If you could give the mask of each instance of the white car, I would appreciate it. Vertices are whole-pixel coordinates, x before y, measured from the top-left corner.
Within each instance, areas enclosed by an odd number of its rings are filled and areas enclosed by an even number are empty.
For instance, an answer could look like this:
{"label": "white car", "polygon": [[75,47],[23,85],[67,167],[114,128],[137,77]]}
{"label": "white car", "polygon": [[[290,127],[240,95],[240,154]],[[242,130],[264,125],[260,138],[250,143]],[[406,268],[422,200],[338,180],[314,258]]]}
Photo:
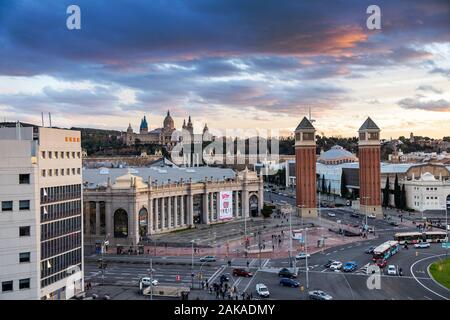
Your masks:
{"label": "white car", "polygon": [[330,217],[334,217],[337,215],[335,213],[329,212],[328,211],[328,216]]}
{"label": "white car", "polygon": [[397,269],[395,265],[388,265],[387,271],[388,275],[397,275]]}
{"label": "white car", "polygon": [[302,259],[306,259],[307,257],[310,258],[310,254],[306,254],[306,253],[301,252],[295,256],[295,259],[299,260]]}
{"label": "white car", "polygon": [[342,262],[336,261],[334,262],[330,265],[330,269],[333,270],[340,270],[342,267]]}
{"label": "white car", "polygon": [[259,296],[262,297],[268,298],[270,295],[269,291],[266,285],[259,283],[260,284],[256,284],[256,291]]}
{"label": "white car", "polygon": [[422,242],[415,244],[414,247],[417,248],[428,248],[430,247],[430,243],[426,242]]}
{"label": "white car", "polygon": [[367,218],[375,219],[376,217],[376,215],[372,214],[371,214],[367,216],[369,217]]}
{"label": "white car", "polygon": [[150,277],[145,277],[141,279],[141,282],[143,286],[151,286],[149,285],[157,286],[159,284],[158,280],[154,279],[152,281]]}

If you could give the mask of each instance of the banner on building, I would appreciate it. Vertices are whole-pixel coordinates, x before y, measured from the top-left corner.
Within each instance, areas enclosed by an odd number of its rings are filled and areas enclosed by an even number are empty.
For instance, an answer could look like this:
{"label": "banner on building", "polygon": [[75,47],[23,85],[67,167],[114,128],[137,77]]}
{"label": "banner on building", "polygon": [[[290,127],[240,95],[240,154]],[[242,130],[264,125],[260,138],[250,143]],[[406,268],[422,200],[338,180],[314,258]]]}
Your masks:
{"label": "banner on building", "polygon": [[220,220],[231,219],[233,218],[233,203],[232,199],[233,194],[232,191],[223,191],[218,195],[220,196],[219,207],[219,218]]}

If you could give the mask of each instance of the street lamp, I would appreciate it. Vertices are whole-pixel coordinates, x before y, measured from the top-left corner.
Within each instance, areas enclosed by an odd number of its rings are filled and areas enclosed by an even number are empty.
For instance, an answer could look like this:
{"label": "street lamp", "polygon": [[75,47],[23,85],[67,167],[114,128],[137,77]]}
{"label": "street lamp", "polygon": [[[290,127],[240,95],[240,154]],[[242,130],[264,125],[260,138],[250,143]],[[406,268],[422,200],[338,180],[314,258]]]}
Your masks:
{"label": "street lamp", "polygon": [[191,255],[191,275],[192,281],[191,286],[193,290],[194,286],[194,249],[195,239],[191,240],[191,250],[192,248]]}
{"label": "street lamp", "polygon": [[105,246],[109,245],[109,243],[108,239],[110,235],[109,232],[107,235],[106,233],[105,239],[102,241],[101,246],[101,260],[102,278],[102,287],[104,284],[104,254]]}
{"label": "street lamp", "polygon": [[365,228],[368,233],[368,220],[367,203],[367,199],[370,199],[370,197],[368,196],[365,197],[361,197],[361,199],[364,199],[364,203],[365,207],[364,211],[365,215]]}

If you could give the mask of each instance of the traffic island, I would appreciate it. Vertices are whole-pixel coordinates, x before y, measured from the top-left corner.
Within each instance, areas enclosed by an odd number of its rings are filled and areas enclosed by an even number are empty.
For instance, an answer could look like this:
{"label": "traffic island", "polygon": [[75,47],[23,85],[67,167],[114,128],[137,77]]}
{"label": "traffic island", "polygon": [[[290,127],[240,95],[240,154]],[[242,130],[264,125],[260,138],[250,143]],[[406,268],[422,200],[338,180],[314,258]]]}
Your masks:
{"label": "traffic island", "polygon": [[431,275],[435,281],[436,281],[448,289],[450,289],[450,257],[445,260],[435,262],[430,266],[429,270]]}

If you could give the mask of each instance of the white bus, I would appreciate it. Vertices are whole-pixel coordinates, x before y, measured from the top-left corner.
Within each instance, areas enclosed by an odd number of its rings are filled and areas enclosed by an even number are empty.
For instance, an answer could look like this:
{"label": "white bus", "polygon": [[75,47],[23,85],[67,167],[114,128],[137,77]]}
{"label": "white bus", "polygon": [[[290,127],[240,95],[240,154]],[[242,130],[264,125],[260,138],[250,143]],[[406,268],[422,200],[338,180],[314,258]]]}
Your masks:
{"label": "white bus", "polygon": [[428,231],[424,232],[408,232],[396,233],[393,238],[401,244],[414,244],[420,242],[446,242],[447,235],[445,231]]}

